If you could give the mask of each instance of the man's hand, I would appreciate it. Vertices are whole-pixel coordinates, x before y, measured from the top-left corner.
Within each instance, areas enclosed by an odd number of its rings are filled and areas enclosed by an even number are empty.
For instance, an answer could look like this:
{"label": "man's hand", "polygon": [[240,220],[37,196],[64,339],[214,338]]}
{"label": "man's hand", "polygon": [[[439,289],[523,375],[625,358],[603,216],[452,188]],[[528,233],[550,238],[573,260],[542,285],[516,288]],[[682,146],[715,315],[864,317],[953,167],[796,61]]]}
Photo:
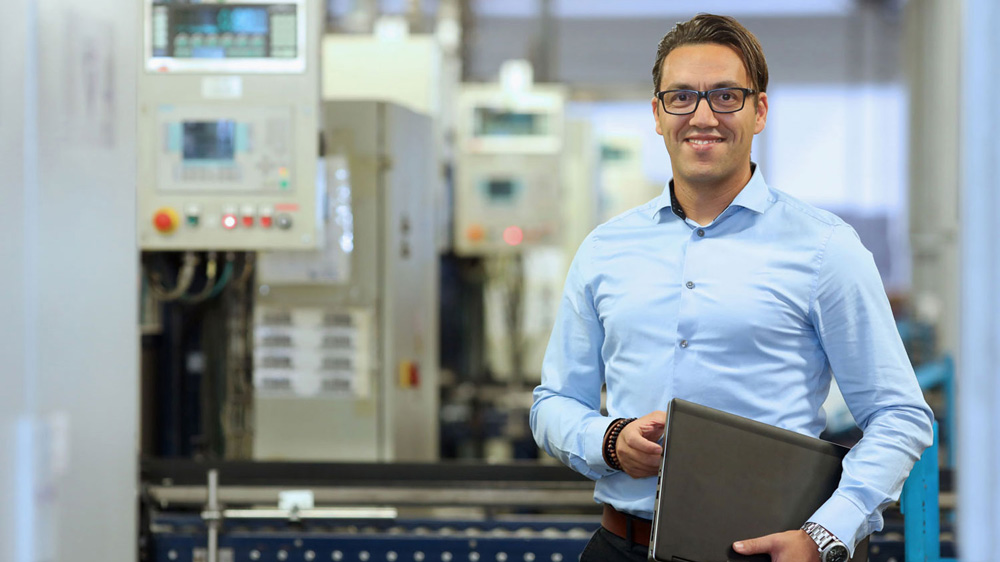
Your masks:
{"label": "man's hand", "polygon": [[662,453],[662,448],[657,442],[663,435],[667,414],[663,411],[655,411],[626,425],[618,437],[616,444],[616,454],[624,472],[635,478],[640,478],[657,475],[661,461]]}
{"label": "man's hand", "polygon": [[819,553],[816,543],[803,530],[795,530],[737,542],[732,546],[736,552],[743,555],[760,554],[766,553],[770,555],[772,562],[820,562]]}

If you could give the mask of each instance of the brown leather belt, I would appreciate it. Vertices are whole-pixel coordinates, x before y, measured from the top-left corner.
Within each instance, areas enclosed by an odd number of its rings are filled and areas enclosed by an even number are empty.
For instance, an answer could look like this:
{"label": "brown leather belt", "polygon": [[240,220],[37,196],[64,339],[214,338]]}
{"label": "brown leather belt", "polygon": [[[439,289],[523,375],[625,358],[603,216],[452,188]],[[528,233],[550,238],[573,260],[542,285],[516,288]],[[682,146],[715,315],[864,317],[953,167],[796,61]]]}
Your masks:
{"label": "brown leather belt", "polygon": [[606,503],[603,507],[603,511],[601,523],[603,527],[612,533],[624,539],[640,545],[648,546],[650,540],[652,525],[652,521],[637,517],[618,511]]}

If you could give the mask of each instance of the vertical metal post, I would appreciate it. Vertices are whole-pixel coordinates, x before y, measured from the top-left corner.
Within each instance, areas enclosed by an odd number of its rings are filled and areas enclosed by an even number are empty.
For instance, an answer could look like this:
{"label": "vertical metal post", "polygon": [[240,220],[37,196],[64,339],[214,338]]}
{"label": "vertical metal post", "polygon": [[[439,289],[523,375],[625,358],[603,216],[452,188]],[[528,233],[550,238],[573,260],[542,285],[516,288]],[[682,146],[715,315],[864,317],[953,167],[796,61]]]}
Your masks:
{"label": "vertical metal post", "polygon": [[218,469],[210,469],[208,473],[208,500],[206,509],[201,516],[207,521],[208,542],[207,547],[208,562],[218,562],[218,536],[221,524],[221,512],[219,508],[218,495]]}
{"label": "vertical metal post", "polygon": [[944,383],[945,404],[946,412],[943,430],[946,437],[947,451],[946,467],[949,469],[955,469],[955,460],[957,445],[957,431],[955,421],[957,417],[957,411],[955,389],[955,369],[954,360],[951,355],[946,355],[944,360],[947,371]]}

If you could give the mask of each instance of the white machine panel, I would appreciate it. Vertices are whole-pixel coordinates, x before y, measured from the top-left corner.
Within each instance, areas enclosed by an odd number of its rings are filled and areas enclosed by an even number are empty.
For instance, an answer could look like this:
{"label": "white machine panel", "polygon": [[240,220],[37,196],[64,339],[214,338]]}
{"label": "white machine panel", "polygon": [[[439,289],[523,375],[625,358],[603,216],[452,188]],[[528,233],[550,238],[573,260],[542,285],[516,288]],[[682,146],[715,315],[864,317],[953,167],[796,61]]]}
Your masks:
{"label": "white machine panel", "polygon": [[324,192],[324,177],[318,173],[319,87],[318,47],[322,16],[320,0],[244,1],[239,3],[144,0],[144,54],[139,75],[139,131],[138,228],[140,247],[145,250],[229,249],[234,250],[313,249],[321,244],[323,222],[317,200]]}
{"label": "white machine panel", "polygon": [[[329,246],[322,251],[268,253],[262,258],[255,295],[254,458],[260,460],[365,461],[431,461],[438,458],[439,425],[438,342],[438,262],[434,235],[435,213],[434,190],[440,180],[441,168],[435,164],[434,121],[400,106],[378,102],[340,101],[324,103],[324,134],[331,151],[328,164],[330,184],[350,193],[340,199],[338,215],[350,218],[350,242],[331,254]],[[349,260],[348,275],[318,275],[337,254]],[[337,164],[334,154],[343,154],[347,161]]]}
{"label": "white machine panel", "polygon": [[525,92],[513,93],[505,91],[497,85],[465,85],[460,95],[459,131],[455,203],[455,251],[464,256],[516,252],[528,246],[560,244],[562,211],[560,201],[564,136],[563,111],[565,95],[561,87],[537,86]]}

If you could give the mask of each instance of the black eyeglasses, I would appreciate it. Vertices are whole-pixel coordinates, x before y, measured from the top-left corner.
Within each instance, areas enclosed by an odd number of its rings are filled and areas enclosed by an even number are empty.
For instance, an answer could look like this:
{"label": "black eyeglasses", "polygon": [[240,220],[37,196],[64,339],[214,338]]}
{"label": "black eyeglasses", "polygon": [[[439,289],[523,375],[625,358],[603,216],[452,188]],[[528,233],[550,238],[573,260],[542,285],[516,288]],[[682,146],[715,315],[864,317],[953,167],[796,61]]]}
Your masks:
{"label": "black eyeglasses", "polygon": [[668,90],[657,92],[656,96],[660,101],[665,112],[675,115],[687,115],[695,112],[702,98],[706,99],[711,110],[716,113],[734,113],[743,109],[747,95],[756,94],[757,91],[746,88],[718,88],[706,91],[688,90],[684,89]]}

